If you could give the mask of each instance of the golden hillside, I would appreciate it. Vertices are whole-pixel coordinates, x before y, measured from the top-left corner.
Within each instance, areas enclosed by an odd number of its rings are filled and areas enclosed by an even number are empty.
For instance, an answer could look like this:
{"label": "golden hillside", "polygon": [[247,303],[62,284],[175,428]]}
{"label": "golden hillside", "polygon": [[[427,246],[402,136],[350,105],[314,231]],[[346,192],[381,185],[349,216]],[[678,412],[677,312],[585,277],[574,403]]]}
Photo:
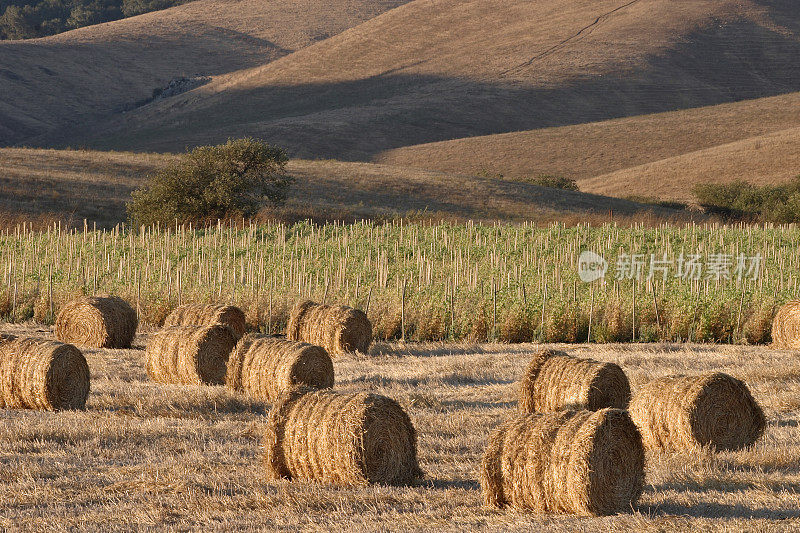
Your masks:
{"label": "golden hillside", "polygon": [[92,146],[130,149],[173,150],[242,135],[256,135],[290,148],[295,155],[365,160],[387,149],[435,141],[578,124],[777,95],[800,90],[798,17],[784,2],[710,0],[676,3],[671,0],[608,1],[564,0],[545,2],[485,0],[415,0],[341,33],[265,65],[221,75],[208,84],[187,93],[149,105],[80,136]]}
{"label": "golden hillside", "polygon": [[34,143],[36,138],[57,128],[86,125],[108,116],[118,117],[152,99],[153,91],[167,87],[171,80],[182,77],[202,79],[266,63],[336,34],[401,4],[404,0],[335,0],[324,2],[309,0],[198,0],[180,6],[109,23],[86,27],[51,37],[24,41],[0,41],[0,146],[18,143]]}
{"label": "golden hillside", "polygon": [[[567,216],[583,222],[590,216],[623,219],[650,211],[659,219],[676,216],[674,211],[591,194],[538,187],[530,184],[367,163],[327,161],[291,160],[287,172],[298,179],[290,192],[286,207],[276,214],[284,218],[353,219],[405,216],[429,218],[492,220],[547,220]],[[6,148],[0,150],[0,215],[18,214],[52,220],[65,220],[80,225],[85,218],[107,228],[126,220],[125,204],[129,201],[131,191],[145,183],[146,177],[164,166],[175,157],[162,154]]]}

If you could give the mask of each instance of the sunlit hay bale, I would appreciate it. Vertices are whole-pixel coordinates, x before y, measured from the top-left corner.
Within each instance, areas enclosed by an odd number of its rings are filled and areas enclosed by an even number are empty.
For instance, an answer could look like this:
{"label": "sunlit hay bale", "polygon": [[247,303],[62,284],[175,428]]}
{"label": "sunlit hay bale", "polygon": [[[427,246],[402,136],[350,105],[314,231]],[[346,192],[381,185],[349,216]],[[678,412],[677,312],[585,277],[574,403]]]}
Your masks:
{"label": "sunlit hay bale", "polygon": [[265,464],[268,479],[297,479],[344,485],[359,485],[370,483],[405,485],[422,475],[418,465],[416,432],[408,416],[398,403],[387,397],[366,393],[342,394],[329,390],[315,391],[306,387],[285,393],[274,406],[269,414],[265,439]]}
{"label": "sunlit hay bale", "polygon": [[764,413],[743,382],[726,374],[717,372],[696,376],[683,376],[659,378],[646,384],[634,395],[630,405],[631,417],[640,429],[646,447],[664,449],[670,451],[692,451],[704,445],[718,451],[739,449],[753,444],[763,433],[765,426]]}
{"label": "sunlit hay bale", "polygon": [[12,409],[22,408],[48,410],[77,409],[85,408],[90,386],[90,375],[87,362],[80,350],[73,345],[49,340],[29,338],[16,338],[6,335],[0,344],[0,407]]}
{"label": "sunlit hay bale", "polygon": [[331,358],[323,348],[311,344],[264,336],[251,334],[242,338],[237,344],[228,361],[226,379],[227,386],[235,390],[244,392],[256,399],[274,402],[282,394],[300,386],[305,386],[317,389],[331,388],[334,383],[334,368]]}
{"label": "sunlit hay bale", "polygon": [[518,395],[518,408],[522,413],[556,411],[566,408],[595,410],[607,407],[626,408],[630,399],[630,386],[626,375],[618,365],[573,357],[556,350],[545,349],[536,353],[527,368],[521,380]]}
{"label": "sunlit hay bale", "polygon": [[138,321],[135,310],[122,298],[111,296],[106,297],[83,297],[70,301],[63,306],[58,314],[55,325],[55,337],[62,342],[83,346],[99,348],[130,348],[136,332]]}
{"label": "sunlit hay bale", "polygon": [[163,383],[201,385],[199,384],[217,385],[224,384],[228,358],[237,341],[236,334],[227,326],[216,324],[208,326],[175,326],[162,329],[151,338],[146,347],[147,371],[152,380]]}
{"label": "sunlit hay bale", "polygon": [[787,303],[779,309],[774,318],[772,324],[772,339],[774,347],[780,349],[800,349],[800,301],[794,300]]}
{"label": "sunlit hay bale", "polygon": [[177,326],[205,326],[215,324],[221,324],[229,326],[239,339],[246,333],[246,318],[244,312],[238,307],[227,305],[201,304],[187,304],[178,307],[169,314],[164,322],[164,327]]}
{"label": "sunlit hay bale", "polygon": [[625,410],[607,408],[597,411],[567,411],[516,415],[500,425],[490,436],[481,465],[481,483],[485,505],[500,507],[510,506],[521,511],[539,513],[566,513],[582,515],[605,515],[632,508],[642,493],[645,459],[641,435]]}
{"label": "sunlit hay bale", "polygon": [[365,313],[359,310],[344,306],[335,306],[320,304],[310,301],[303,301],[294,307],[291,313],[287,327],[287,337],[292,340],[300,341],[322,346],[332,357],[354,352],[367,353],[372,339],[372,326]]}

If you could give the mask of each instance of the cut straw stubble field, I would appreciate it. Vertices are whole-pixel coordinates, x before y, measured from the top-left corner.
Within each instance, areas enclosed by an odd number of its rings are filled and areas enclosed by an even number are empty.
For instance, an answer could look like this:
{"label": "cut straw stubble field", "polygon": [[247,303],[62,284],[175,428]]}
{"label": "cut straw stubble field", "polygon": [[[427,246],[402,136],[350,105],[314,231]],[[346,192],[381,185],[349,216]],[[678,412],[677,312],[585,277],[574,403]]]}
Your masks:
{"label": "cut straw stubble field", "polygon": [[[86,411],[68,412],[0,411],[0,461],[3,467],[0,484],[5,495],[0,504],[0,527],[69,528],[91,529],[300,529],[316,531],[432,530],[541,530],[545,531],[606,530],[791,530],[800,520],[800,445],[800,362],[788,352],[775,352],[762,347],[663,345],[552,346],[577,356],[617,363],[625,369],[634,390],[653,378],[676,373],[722,370],[746,381],[768,416],[766,434],[752,449],[711,455],[669,456],[649,453],[644,491],[635,512],[601,518],[537,517],[484,507],[478,481],[480,464],[489,434],[505,416],[515,413],[516,387],[536,345],[377,344],[368,358],[348,356],[335,360],[338,393],[377,393],[396,399],[410,415],[419,436],[419,459],[426,478],[411,487],[336,488],[311,482],[268,482],[263,469],[263,420],[271,405],[221,387],[166,385],[148,380],[140,350],[85,350],[93,381]],[[48,335],[48,331],[36,331],[6,324],[7,333]],[[148,336],[139,336],[133,346],[144,346]]]}

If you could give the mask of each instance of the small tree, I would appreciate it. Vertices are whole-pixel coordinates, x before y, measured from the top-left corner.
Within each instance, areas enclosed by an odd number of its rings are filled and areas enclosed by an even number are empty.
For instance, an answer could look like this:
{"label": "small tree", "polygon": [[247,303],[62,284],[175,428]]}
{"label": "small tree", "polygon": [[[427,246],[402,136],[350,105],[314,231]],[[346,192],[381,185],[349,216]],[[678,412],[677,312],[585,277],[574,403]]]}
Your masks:
{"label": "small tree", "polygon": [[522,181],[538,186],[565,190],[578,191],[580,190],[575,180],[560,176],[543,174],[532,178],[523,178]]}
{"label": "small tree", "polygon": [[128,205],[128,213],[134,225],[147,225],[155,223],[170,224],[176,220],[181,223],[213,220],[233,216],[253,216],[267,200],[278,206],[285,201],[288,188],[293,179],[284,173],[288,157],[284,150],[250,138],[230,140],[224,145],[198,147],[185,154],[176,162],[152,176],[144,187],[133,192],[131,201]]}

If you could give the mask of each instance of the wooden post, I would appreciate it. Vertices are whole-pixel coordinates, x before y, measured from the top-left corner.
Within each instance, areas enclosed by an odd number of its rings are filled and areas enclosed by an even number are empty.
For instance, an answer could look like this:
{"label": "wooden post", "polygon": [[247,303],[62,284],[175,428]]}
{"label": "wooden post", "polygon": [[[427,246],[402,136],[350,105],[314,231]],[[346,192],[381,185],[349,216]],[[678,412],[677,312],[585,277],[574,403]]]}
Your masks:
{"label": "wooden post", "polygon": [[371,297],[374,286],[371,286],[369,291],[367,300],[364,312],[366,316],[367,315],[368,315],[371,301]]}
{"label": "wooden post", "polygon": [[275,283],[275,275],[273,272],[272,283],[269,292],[269,297],[268,310],[267,333],[269,335],[271,335],[272,307],[272,303]]}
{"label": "wooden post", "polygon": [[593,284],[590,288],[590,308],[588,324],[587,343],[591,342],[591,332],[593,316],[593,301],[594,297]]}
{"label": "wooden post", "polygon": [[540,326],[540,330],[543,331],[544,327],[545,315],[547,295],[547,285],[546,281],[545,281],[543,289],[543,298],[541,316]]}
{"label": "wooden post", "polygon": [[655,315],[659,332],[661,331],[661,326],[659,309],[658,308],[656,294],[655,283],[653,283],[651,287],[652,287],[653,304],[654,305]]}
{"label": "wooden post", "polygon": [[744,285],[742,288],[742,293],[741,295],[739,308],[737,316],[737,322],[735,335],[736,333],[737,337],[740,333],[741,318],[743,309],[744,295]]}
{"label": "wooden post", "polygon": [[493,318],[492,337],[492,341],[496,341],[497,339],[496,323],[497,307],[496,293],[497,294],[496,286],[494,278],[492,282],[493,300]]}
{"label": "wooden post", "polygon": [[403,284],[401,302],[401,342],[405,342],[405,308],[406,286],[406,280],[404,277]]}
{"label": "wooden post", "polygon": [[54,304],[53,300],[52,277],[52,263],[49,266],[48,290],[49,310],[49,319],[54,321]]}
{"label": "wooden post", "polygon": [[140,271],[141,270],[137,269],[136,280],[136,308],[137,322],[140,318]]}
{"label": "wooden post", "polygon": [[632,342],[635,342],[636,332],[636,279],[634,276],[633,282],[632,305]]}

